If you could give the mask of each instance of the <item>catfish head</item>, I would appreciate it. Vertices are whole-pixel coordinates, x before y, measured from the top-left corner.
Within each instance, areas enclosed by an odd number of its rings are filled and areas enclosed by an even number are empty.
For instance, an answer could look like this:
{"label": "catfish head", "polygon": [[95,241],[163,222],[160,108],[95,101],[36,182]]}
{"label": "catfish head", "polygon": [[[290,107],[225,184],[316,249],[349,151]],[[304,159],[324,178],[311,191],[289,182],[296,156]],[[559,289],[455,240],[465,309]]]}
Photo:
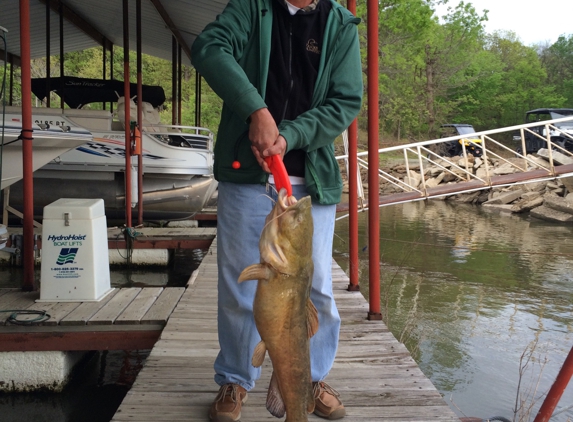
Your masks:
{"label": "catfish head", "polygon": [[310,196],[306,196],[298,201],[292,196],[288,197],[285,189],[281,189],[276,204],[267,217],[260,239],[259,246],[262,261],[274,268],[277,272],[288,275],[294,275],[304,263],[298,261],[307,261],[312,255],[313,222],[311,212],[312,205]]}

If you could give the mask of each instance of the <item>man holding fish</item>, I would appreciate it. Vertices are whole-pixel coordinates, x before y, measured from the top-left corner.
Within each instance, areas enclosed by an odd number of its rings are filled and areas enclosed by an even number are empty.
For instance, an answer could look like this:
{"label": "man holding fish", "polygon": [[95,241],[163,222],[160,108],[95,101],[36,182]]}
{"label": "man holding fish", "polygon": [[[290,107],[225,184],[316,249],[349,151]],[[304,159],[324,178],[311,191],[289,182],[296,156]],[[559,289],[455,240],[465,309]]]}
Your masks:
{"label": "man holding fish", "polygon": [[[342,181],[334,153],[334,140],[352,121],[360,110],[363,89],[357,26],[359,20],[333,0],[229,0],[225,9],[198,37],[192,47],[192,63],[224,102],[215,148],[215,176],[219,182],[218,207],[218,326],[220,351],[215,363],[215,382],[221,386],[208,415],[213,422],[240,420],[241,409],[260,374],[260,365],[268,349],[274,370],[266,406],[276,416],[281,416],[286,408],[287,420],[307,420],[288,411],[299,398],[289,399],[287,375],[278,363],[304,373],[305,361],[300,362],[289,353],[273,354],[273,350],[281,349],[280,338],[291,335],[301,341],[302,349],[310,347],[310,397],[303,408],[327,419],[340,419],[346,414],[337,392],[323,381],[333,365],[338,343],[340,319],[333,297],[331,271],[335,208],[341,197]],[[283,158],[292,188],[292,198],[284,191],[277,193],[269,164],[271,155]],[[306,300],[305,289],[279,291],[297,266],[296,279],[309,277],[310,300]],[[271,311],[292,316],[278,327]],[[304,316],[305,331],[297,321],[290,330],[290,319],[297,320],[295,308]],[[280,280],[278,289],[267,288],[262,296],[263,285],[274,280]],[[307,227],[306,212],[312,213],[312,223]],[[288,327],[283,337],[272,334]],[[306,253],[303,246],[308,239],[310,249]],[[278,202],[274,208],[269,196]]]}

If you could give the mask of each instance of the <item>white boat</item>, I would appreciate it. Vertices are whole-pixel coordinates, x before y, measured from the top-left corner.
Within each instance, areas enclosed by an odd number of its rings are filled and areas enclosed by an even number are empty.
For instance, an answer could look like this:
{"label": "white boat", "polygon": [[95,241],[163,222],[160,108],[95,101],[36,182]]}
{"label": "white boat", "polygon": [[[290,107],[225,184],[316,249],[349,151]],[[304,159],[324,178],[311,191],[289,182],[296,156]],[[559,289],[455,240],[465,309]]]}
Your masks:
{"label": "white boat", "polygon": [[[78,126],[67,120],[61,120],[59,125],[41,124],[33,123],[32,160],[33,172],[59,156],[63,155],[68,151],[92,141],[93,137],[90,131]],[[23,178],[23,158],[21,134],[22,130],[22,119],[21,108],[11,107],[6,107],[4,118],[4,126],[0,130],[0,137],[3,136],[1,171],[2,175],[0,189],[4,189],[19,181]],[[51,121],[52,116],[41,114],[37,114],[37,121]]]}
{"label": "white boat", "polygon": [[[83,127],[93,135],[93,139],[76,148],[57,156],[34,174],[34,204],[36,216],[48,204],[61,197],[76,198],[103,198],[108,219],[125,219],[125,173],[126,169],[125,152],[124,105],[123,97],[118,98],[114,91],[116,103],[116,114],[106,110],[33,108],[34,121],[38,124],[57,121],[61,124],[71,124]],[[159,114],[155,104],[143,102],[144,114],[142,136],[143,204],[144,220],[184,219],[200,211],[215,192],[217,184],[213,176],[213,133],[205,128],[186,126],[162,125],[159,120]],[[138,189],[137,184],[137,156],[132,156],[131,169],[132,190],[131,195],[133,216],[137,214]],[[17,208],[21,199],[19,184],[15,184],[10,193],[10,205]],[[130,99],[130,120],[136,120],[136,104]],[[119,81],[101,81],[107,83],[124,84]],[[66,88],[66,98],[74,87]],[[76,83],[80,78],[65,78]],[[90,95],[84,93],[80,97],[84,100]]]}

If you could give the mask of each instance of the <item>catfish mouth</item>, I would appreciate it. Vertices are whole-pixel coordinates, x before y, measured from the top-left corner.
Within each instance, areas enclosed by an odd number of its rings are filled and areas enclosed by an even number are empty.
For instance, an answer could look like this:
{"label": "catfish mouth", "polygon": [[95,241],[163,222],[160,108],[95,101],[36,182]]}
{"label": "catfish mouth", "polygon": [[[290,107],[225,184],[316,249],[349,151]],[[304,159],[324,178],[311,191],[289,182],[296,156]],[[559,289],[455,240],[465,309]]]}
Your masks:
{"label": "catfish mouth", "polygon": [[285,230],[288,230],[289,225],[288,221],[294,213],[298,215],[305,212],[311,208],[311,200],[310,195],[298,200],[293,196],[288,196],[285,189],[280,189],[277,201],[271,212],[267,217],[260,240],[259,244],[262,260],[278,272],[287,275],[289,271],[288,254],[289,247],[286,246]]}
{"label": "catfish mouth", "polygon": [[[310,206],[311,204],[310,196],[306,196],[299,201],[293,196],[288,196],[285,189],[281,189],[279,192],[277,202],[280,214],[294,208],[305,208]],[[280,215],[275,215],[276,218]]]}

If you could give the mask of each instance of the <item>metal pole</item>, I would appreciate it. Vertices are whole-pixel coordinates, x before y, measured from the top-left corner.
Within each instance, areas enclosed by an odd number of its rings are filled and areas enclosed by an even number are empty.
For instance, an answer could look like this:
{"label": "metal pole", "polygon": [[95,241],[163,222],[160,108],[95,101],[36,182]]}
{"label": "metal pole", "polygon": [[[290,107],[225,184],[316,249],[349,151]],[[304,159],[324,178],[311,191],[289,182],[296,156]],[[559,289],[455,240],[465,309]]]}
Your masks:
{"label": "metal pole", "polygon": [[11,106],[13,105],[13,101],[14,81],[14,61],[13,56],[10,55],[9,62],[10,60],[10,65],[9,86],[9,105]]}
{"label": "metal pole", "polygon": [[[349,272],[350,282],[348,288],[349,291],[360,291],[359,281],[358,266],[359,262],[358,257],[358,184],[357,176],[358,172],[357,148],[358,136],[357,120],[355,119],[349,128],[348,134],[349,136],[349,152],[348,162],[349,168],[348,170],[349,178]],[[347,0],[347,7],[352,14],[356,14],[356,0]]]}
{"label": "metal pole", "polygon": [[33,154],[32,150],[33,142],[32,134],[31,92],[30,14],[29,0],[20,0],[20,29],[22,108],[22,141],[23,163],[23,189],[24,199],[23,212],[24,216],[23,227],[23,291],[34,291],[34,229],[33,222],[34,218],[33,199]]}
{"label": "metal pole", "polygon": [[59,34],[60,38],[59,42],[60,46],[60,108],[64,109],[65,84],[64,81],[64,25],[63,8],[63,4],[64,3],[60,2],[59,7]]}
{"label": "metal pole", "polygon": [[129,9],[129,4],[128,0],[123,0],[123,42],[124,72],[125,126],[125,210],[126,228],[132,228],[131,203],[131,136],[130,123],[131,119],[130,112],[130,78],[129,55],[129,27],[128,23]]}
{"label": "metal pole", "polygon": [[182,45],[178,44],[178,86],[177,84],[178,89],[178,93],[177,98],[178,98],[177,119],[177,123],[182,126]]}
{"label": "metal pole", "polygon": [[[111,44],[110,49],[110,80],[114,80],[114,70],[113,66],[114,62],[114,44]],[[113,113],[114,109],[113,102],[110,102],[110,112]]]}
{"label": "metal pole", "polygon": [[[142,77],[142,15],[141,0],[136,0],[136,21],[137,53],[137,99],[138,97],[137,108],[138,115],[137,117],[138,127],[141,134],[143,125],[143,116]],[[138,178],[138,225],[143,224],[143,163],[142,154],[137,154],[138,166],[138,170],[137,174]]]}
{"label": "metal pole", "polygon": [[177,43],[176,38],[172,35],[172,125],[176,125],[177,113]]}
{"label": "metal pole", "polygon": [[534,422],[548,422],[550,419],[557,405],[573,374],[573,347],[572,347],[562,367],[537,414]]}
{"label": "metal pole", "polygon": [[[104,39],[104,42],[102,46],[103,57],[103,61],[102,66],[103,68],[102,70],[103,78],[101,79],[106,80],[107,78],[107,39]],[[102,105],[103,110],[106,110],[106,104],[104,101],[103,106]]]}
{"label": "metal pole", "polygon": [[380,276],[379,225],[379,181],[378,177],[379,157],[378,153],[379,143],[379,83],[378,34],[378,13],[379,5],[377,0],[368,0],[367,7],[367,24],[368,98],[368,184],[369,188],[368,195],[369,209],[368,213],[369,229],[369,307],[368,320],[381,320],[380,295]]}
{"label": "metal pole", "polygon": [[46,104],[47,108],[51,108],[51,62],[50,58],[51,52],[51,46],[50,41],[51,37],[50,20],[50,0],[46,0],[46,94]]}
{"label": "metal pole", "polygon": [[196,70],[195,74],[196,78],[195,79],[195,126],[200,127],[201,125],[201,76]]}

